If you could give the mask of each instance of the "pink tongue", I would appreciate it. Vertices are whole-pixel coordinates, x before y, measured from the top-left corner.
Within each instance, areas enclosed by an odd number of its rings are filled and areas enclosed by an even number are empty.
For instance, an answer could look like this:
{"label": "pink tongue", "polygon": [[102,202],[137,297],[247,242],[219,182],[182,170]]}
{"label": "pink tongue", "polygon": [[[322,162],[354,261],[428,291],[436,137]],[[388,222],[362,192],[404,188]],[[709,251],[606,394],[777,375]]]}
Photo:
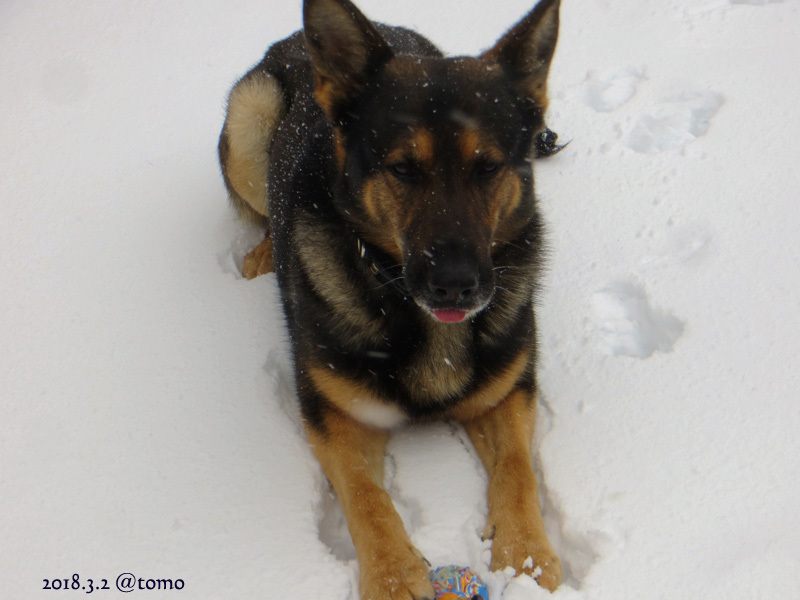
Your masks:
{"label": "pink tongue", "polygon": [[439,321],[448,323],[453,322],[458,322],[462,321],[465,317],[467,311],[461,310],[443,310],[434,310],[432,311],[434,315]]}

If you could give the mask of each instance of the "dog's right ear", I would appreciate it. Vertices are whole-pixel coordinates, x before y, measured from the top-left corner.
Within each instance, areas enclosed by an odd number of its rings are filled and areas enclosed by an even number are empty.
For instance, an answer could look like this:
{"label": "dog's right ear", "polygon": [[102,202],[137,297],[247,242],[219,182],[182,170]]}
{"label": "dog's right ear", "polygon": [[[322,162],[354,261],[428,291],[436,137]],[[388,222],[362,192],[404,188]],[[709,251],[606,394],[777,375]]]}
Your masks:
{"label": "dog's right ear", "polygon": [[558,37],[560,0],[539,0],[538,4],[518,23],[497,42],[494,47],[481,56],[498,63],[506,70],[518,86],[518,91],[531,100],[541,113],[545,111],[547,104],[546,83],[550,65],[553,57]]}
{"label": "dog's right ear", "polygon": [[392,57],[391,49],[370,21],[348,0],[304,0],[304,33],[311,59],[316,88],[315,93],[316,100],[334,124],[338,124],[349,106],[353,103],[373,72]]}

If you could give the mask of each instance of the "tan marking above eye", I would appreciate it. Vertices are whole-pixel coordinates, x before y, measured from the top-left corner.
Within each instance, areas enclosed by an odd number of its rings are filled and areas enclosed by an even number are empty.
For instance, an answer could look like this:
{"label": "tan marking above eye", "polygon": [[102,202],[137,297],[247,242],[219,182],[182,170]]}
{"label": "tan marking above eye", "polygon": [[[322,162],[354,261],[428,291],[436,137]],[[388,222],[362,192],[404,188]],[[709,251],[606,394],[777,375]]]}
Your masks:
{"label": "tan marking above eye", "polygon": [[420,163],[431,163],[434,159],[434,137],[431,131],[423,128],[417,128],[413,133],[411,139],[411,155]]}
{"label": "tan marking above eye", "polygon": [[493,142],[480,132],[474,128],[465,128],[459,136],[459,149],[463,163],[467,168],[475,165],[478,160],[499,164],[504,162],[505,158],[504,154]]}
{"label": "tan marking above eye", "polygon": [[476,130],[470,128],[463,131],[459,137],[459,147],[461,154],[461,156],[465,164],[470,164],[481,151],[481,140]]}
{"label": "tan marking above eye", "polygon": [[432,167],[434,160],[434,136],[431,131],[423,127],[415,127],[410,132],[408,136],[404,138],[400,145],[389,152],[386,158],[385,163],[387,167],[396,164],[408,162],[414,163],[422,167]]}

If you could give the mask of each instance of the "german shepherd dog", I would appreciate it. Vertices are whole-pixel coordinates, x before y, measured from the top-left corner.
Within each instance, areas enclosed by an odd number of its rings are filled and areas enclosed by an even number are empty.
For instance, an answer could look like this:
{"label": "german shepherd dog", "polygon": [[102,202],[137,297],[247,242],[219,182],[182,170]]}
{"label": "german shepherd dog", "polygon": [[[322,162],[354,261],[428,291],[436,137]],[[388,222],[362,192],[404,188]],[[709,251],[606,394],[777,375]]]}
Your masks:
{"label": "german shepherd dog", "polygon": [[476,57],[445,58],[431,42],[411,30],[372,23],[348,0],[304,0],[304,29],[272,46],[261,61],[231,89],[218,154],[230,198],[242,218],[264,225],[268,237],[245,259],[245,277],[276,271],[291,339],[298,394],[309,441],[343,507],[360,565],[360,593],[362,600],[433,599],[427,562],[412,544],[383,484],[385,445],[393,428],[438,418],[462,423],[488,473],[488,521],[483,535],[492,541],[491,568],[529,573],[545,588],[555,590],[561,579],[561,565],[544,532],[531,453],[536,401],[536,337],[533,299],[541,262],[543,232],[533,190],[532,158],[556,149],[543,138],[547,75],[557,41],[559,0],[542,0],[489,50]]}

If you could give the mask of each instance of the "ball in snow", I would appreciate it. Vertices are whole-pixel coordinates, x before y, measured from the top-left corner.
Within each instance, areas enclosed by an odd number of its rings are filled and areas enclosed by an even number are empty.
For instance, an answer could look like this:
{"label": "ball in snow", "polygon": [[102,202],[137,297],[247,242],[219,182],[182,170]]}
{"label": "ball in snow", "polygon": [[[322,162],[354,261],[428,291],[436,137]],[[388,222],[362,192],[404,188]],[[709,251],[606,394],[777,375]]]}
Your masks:
{"label": "ball in snow", "polygon": [[449,566],[438,568],[431,573],[431,579],[434,588],[436,600],[489,600],[487,587],[480,579],[476,573],[466,567]]}

